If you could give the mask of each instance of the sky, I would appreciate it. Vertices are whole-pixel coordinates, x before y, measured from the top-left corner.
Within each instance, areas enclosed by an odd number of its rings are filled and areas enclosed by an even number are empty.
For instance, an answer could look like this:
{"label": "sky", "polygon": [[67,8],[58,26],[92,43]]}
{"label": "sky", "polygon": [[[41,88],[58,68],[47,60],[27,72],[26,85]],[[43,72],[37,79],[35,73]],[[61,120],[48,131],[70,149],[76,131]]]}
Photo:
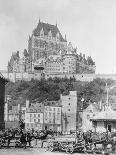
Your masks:
{"label": "sky", "polygon": [[101,73],[109,74],[116,73],[116,0],[0,0],[0,70],[5,70],[12,54],[12,52],[20,51],[21,54],[25,48],[28,49],[28,41],[29,35],[31,35],[33,30],[37,25],[39,21],[39,17],[42,22],[43,22],[55,25],[57,23],[59,29],[63,36],[66,34],[68,42],[72,43],[73,47],[77,47],[77,53],[82,53],[88,56],[92,56],[92,57],[96,64],[96,73]]}

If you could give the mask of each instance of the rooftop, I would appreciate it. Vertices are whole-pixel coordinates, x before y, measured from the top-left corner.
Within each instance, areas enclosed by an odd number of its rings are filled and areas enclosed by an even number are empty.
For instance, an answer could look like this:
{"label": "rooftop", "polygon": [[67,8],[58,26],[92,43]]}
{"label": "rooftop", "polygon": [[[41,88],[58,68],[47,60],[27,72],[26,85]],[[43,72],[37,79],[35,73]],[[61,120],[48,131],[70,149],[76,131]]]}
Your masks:
{"label": "rooftop", "polygon": [[44,111],[44,105],[41,103],[33,103],[35,104],[31,104],[31,105],[27,110],[26,112],[29,113],[43,113]]}
{"label": "rooftop", "polygon": [[53,25],[46,23],[40,22],[40,20],[37,26],[34,30],[33,32],[34,36],[40,36],[40,33],[43,28],[44,34],[45,35],[49,35],[47,34],[51,31],[53,37],[56,37],[57,33],[59,33],[59,37],[60,41],[65,42],[67,41],[62,37],[62,36],[57,26],[58,25]]}
{"label": "rooftop", "polygon": [[4,76],[3,76],[1,72],[0,73],[0,79],[2,79],[7,82],[7,81]]}
{"label": "rooftop", "polygon": [[90,119],[93,121],[112,121],[110,120],[115,121],[116,121],[116,111],[112,110],[113,109],[109,106],[108,108],[107,106],[107,109],[103,111],[100,112],[92,118]]}
{"label": "rooftop", "polygon": [[44,104],[44,106],[50,106],[61,107],[62,106],[60,101],[45,101]]}

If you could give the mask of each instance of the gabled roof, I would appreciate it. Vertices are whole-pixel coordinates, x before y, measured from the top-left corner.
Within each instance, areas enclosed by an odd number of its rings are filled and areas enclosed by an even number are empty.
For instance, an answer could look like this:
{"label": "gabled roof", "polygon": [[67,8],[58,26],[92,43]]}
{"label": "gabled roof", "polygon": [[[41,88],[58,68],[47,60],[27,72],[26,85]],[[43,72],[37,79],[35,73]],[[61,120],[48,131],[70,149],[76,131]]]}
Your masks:
{"label": "gabled roof", "polygon": [[85,110],[84,108],[84,112],[89,112],[90,111],[95,112],[99,112],[100,111],[99,106],[97,103],[91,103]]}
{"label": "gabled roof", "polygon": [[35,103],[33,104],[28,108],[26,112],[29,113],[43,113],[44,109],[44,105],[41,103]]}
{"label": "gabled roof", "polygon": [[112,110],[113,109],[109,106],[110,107],[106,107],[108,108],[104,111],[99,112],[99,113],[92,118],[90,119],[93,121],[106,121],[113,120],[111,121],[115,120],[116,122],[116,111]]}
{"label": "gabled roof", "polygon": [[45,35],[49,35],[47,34],[51,31],[53,37],[56,37],[57,33],[59,33],[60,41],[66,42],[66,41],[62,36],[57,26],[46,23],[40,22],[40,20],[37,26],[34,30],[33,32],[34,36],[40,36],[40,33],[43,28],[44,34]]}
{"label": "gabled roof", "polygon": [[7,79],[5,79],[5,78],[0,71],[0,79],[4,80],[6,82],[8,82]]}

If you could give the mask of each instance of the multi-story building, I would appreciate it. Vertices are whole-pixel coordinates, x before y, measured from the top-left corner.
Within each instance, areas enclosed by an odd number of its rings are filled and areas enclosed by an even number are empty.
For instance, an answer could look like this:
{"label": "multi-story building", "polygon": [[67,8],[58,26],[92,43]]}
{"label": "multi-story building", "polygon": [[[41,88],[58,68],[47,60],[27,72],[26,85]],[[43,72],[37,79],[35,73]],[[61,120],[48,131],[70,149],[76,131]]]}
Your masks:
{"label": "multi-story building", "polygon": [[[47,78],[55,75],[57,77],[68,74],[68,76],[74,74],[91,74],[95,73],[95,64],[91,57],[89,57],[85,58],[85,55],[80,54],[79,56],[75,47],[74,49],[70,41],[68,45],[67,44],[66,36],[65,35],[65,40],[59,30],[57,25],[53,25],[45,23],[44,23],[39,20],[39,22],[37,26],[33,31],[31,37],[29,37],[28,44],[28,53],[26,49],[25,49],[23,53],[23,58],[20,58],[18,50],[17,53],[13,53],[9,62],[8,63],[8,73],[15,73],[14,75],[8,75],[9,78],[13,76],[14,77],[13,79],[23,79],[25,75],[25,77],[31,79],[31,78],[40,79],[45,73]],[[16,73],[20,73],[19,78],[16,76]],[[24,76],[22,75],[25,74]]]}
{"label": "multi-story building", "polygon": [[14,105],[10,104],[12,103],[11,97],[10,95],[6,95],[5,103],[4,112],[4,116],[5,126],[6,128],[15,127],[13,128],[19,127],[19,122],[21,121],[25,121],[25,114],[26,108],[27,108],[29,104],[28,100],[26,101],[26,105],[20,105],[20,103],[17,104],[19,105]]}
{"label": "multi-story building", "polygon": [[45,129],[50,130],[50,129],[54,131],[61,131],[61,122],[62,124],[61,120],[62,114],[62,109],[61,102],[59,101],[45,101],[44,104],[44,125]]}
{"label": "multi-story building", "polygon": [[42,130],[44,126],[43,127],[44,119],[44,108],[42,104],[40,103],[34,103],[36,104],[32,104],[29,108],[26,109],[25,116],[25,128],[26,130],[31,129],[38,130]]}
{"label": "multi-story building", "polygon": [[77,68],[76,64],[77,60],[77,55],[72,46],[71,41],[68,45],[66,53],[63,55],[63,73],[68,74],[76,74],[76,66]]}
{"label": "multi-story building", "polygon": [[46,63],[46,74],[49,74],[47,75],[52,74],[62,74],[63,72],[63,64],[62,60],[61,55],[52,55],[48,57]]}
{"label": "multi-story building", "polygon": [[29,54],[32,59],[33,60],[37,60],[42,57],[46,57],[50,55],[57,54],[57,53],[60,49],[64,49],[66,48],[66,44],[67,44],[66,38],[64,39],[61,34],[57,26],[58,25],[51,25],[46,23],[40,22],[40,19],[39,22],[37,26],[34,30],[31,36],[30,38],[29,36],[28,48]]}
{"label": "multi-story building", "polygon": [[75,91],[71,91],[70,90],[69,95],[61,95],[60,100],[61,100],[62,108],[62,131],[65,132],[70,132],[71,130],[76,131],[77,119],[76,120],[77,114],[77,92]]}
{"label": "multi-story building", "polygon": [[1,130],[5,128],[4,115],[4,111],[5,107],[4,109],[5,105],[4,107],[5,95],[5,85],[7,82],[7,81],[0,72],[0,130]]}

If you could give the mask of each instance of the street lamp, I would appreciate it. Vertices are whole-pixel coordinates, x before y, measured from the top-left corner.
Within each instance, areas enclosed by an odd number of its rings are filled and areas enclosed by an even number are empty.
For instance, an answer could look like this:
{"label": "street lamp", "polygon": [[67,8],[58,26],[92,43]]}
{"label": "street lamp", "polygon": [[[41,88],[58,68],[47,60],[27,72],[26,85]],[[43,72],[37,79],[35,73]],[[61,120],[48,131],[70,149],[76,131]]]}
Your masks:
{"label": "street lamp", "polygon": [[81,110],[83,110],[83,106],[84,98],[82,98],[81,101],[82,103]]}

